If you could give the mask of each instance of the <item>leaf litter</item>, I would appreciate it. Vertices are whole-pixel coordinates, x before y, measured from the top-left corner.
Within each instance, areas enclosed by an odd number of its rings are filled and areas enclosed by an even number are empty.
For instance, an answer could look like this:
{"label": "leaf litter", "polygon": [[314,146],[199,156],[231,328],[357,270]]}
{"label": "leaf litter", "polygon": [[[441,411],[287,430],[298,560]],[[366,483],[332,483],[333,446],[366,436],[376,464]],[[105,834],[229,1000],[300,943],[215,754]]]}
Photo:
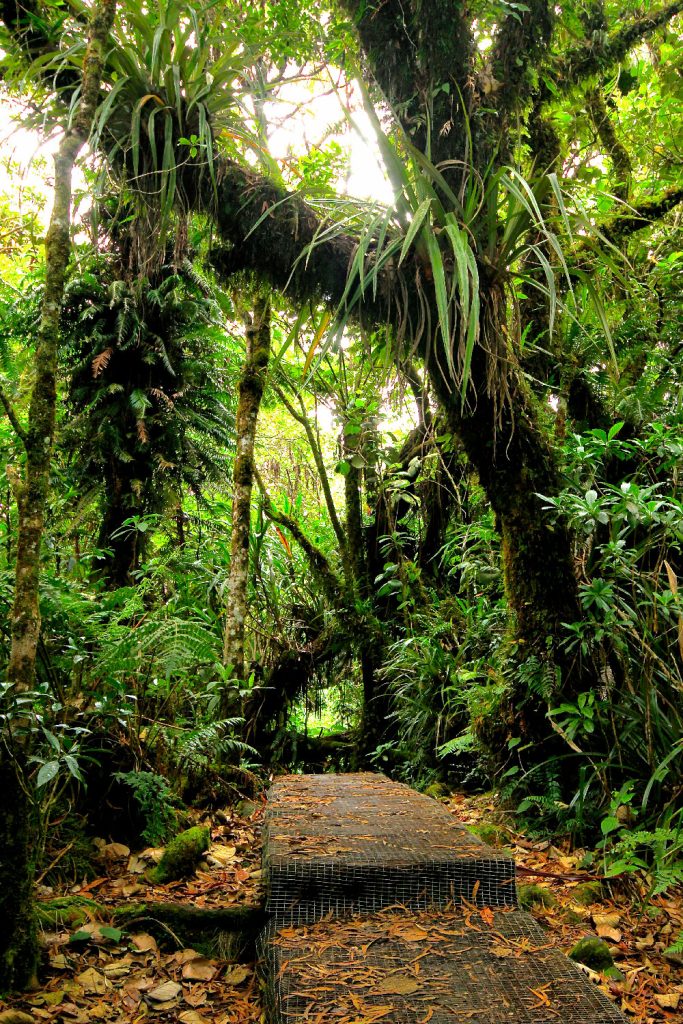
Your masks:
{"label": "leaf litter", "polygon": [[110,1024],[137,1024],[144,1020],[190,1024],[258,1024],[263,1013],[254,963],[236,963],[189,949],[174,949],[170,934],[167,949],[144,929],[144,921],[125,929],[112,926],[115,908],[134,902],[144,902],[152,918],[154,901],[208,909],[261,903],[260,872],[260,822],[263,807],[258,805],[248,819],[229,809],[201,822],[211,825],[212,847],[193,877],[163,886],[148,884],[143,873],[160,858],[162,850],[152,849],[134,852],[122,844],[98,842],[102,876],[84,885],[57,890],[39,889],[39,898],[48,901],[57,897],[84,896],[96,902],[80,908],[88,919],[77,927],[66,924],[44,935],[46,969],[41,972],[41,986],[37,991],[15,995],[0,1001],[0,1022],[15,1019],[26,1024],[88,1024],[91,1020]]}
{"label": "leaf litter", "polygon": [[[101,843],[103,876],[79,887],[41,894],[46,898],[81,894],[95,900],[106,911],[80,927],[90,938],[77,944],[70,942],[74,930],[62,929],[45,935],[47,967],[39,990],[0,1000],[0,1022],[79,1024],[100,1020],[109,1024],[137,1024],[144,1020],[190,1024],[258,1024],[264,1017],[254,963],[237,963],[206,957],[193,950],[160,951],[156,938],[143,930],[130,930],[114,942],[110,912],[133,897],[150,903],[156,900],[208,908],[260,903],[260,807],[247,819],[222,811],[212,822],[212,847],[194,877],[164,886],[148,886],[143,872],[162,855],[156,848],[135,853],[118,843]],[[679,891],[644,901],[645,883],[613,881],[603,887],[591,906],[573,898],[580,884],[591,876],[581,866],[585,852],[559,842],[537,841],[506,825],[503,812],[492,797],[453,795],[446,804],[460,823],[477,827],[496,822],[521,871],[520,880],[540,881],[554,897],[551,905],[533,905],[532,912],[548,931],[550,942],[566,952],[586,934],[605,938],[624,980],[609,980],[586,967],[585,972],[634,1024],[662,1024],[683,1021],[683,957],[666,952],[683,931],[683,899]],[[423,948],[430,931],[430,921],[395,918],[388,928],[391,935],[416,948],[409,973],[395,970],[360,979],[366,992],[369,979],[382,1002],[370,1004],[359,991],[349,991],[350,1018],[368,1024],[391,1020],[393,998],[414,998],[420,991]],[[306,984],[319,1009],[310,1019],[317,1024],[344,1020],[322,965],[312,962]],[[491,955],[503,959],[519,955],[519,950],[502,936],[491,943]],[[471,908],[467,923],[474,928],[489,928],[488,908]],[[552,1016],[547,992],[541,987],[529,994],[534,1006]],[[340,937],[334,923],[327,923],[327,946],[339,946]],[[429,1024],[435,1007],[426,1006],[415,1024]],[[282,929],[291,937],[297,929]]]}
{"label": "leaf litter", "polygon": [[[530,911],[546,929],[557,946],[567,954],[580,939],[589,936],[604,938],[624,980],[608,979],[586,967],[585,972],[634,1024],[661,1024],[667,1022],[683,1023],[683,955],[666,952],[683,933],[683,893],[680,888],[647,900],[647,880],[632,875],[621,879],[601,880],[599,866],[586,870],[583,866],[588,851],[581,849],[570,849],[569,842],[538,840],[528,837],[511,825],[512,816],[504,811],[491,795],[471,796],[457,794],[448,799],[447,806],[460,822],[477,830],[495,824],[505,847],[515,858],[518,868],[518,884],[539,883],[551,894],[548,906],[535,901]],[[585,882],[599,881],[594,901],[587,906],[579,897]]]}

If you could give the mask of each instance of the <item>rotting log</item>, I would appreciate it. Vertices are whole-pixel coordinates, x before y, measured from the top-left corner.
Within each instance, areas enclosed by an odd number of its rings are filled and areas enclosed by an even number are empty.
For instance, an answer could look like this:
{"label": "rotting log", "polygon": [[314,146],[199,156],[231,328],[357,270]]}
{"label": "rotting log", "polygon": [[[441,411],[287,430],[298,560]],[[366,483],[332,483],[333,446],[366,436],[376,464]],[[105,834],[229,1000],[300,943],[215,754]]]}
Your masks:
{"label": "rotting log", "polygon": [[112,922],[116,927],[130,931],[137,929],[151,932],[163,945],[190,946],[217,949],[224,955],[226,946],[253,954],[257,936],[267,922],[268,916],[263,906],[258,904],[240,904],[203,908],[170,901],[157,901],[153,900],[127,903],[117,907],[112,907],[81,896],[74,896],[42,901],[37,906],[37,918],[45,930],[67,926],[75,928],[95,918]]}
{"label": "rotting log", "polygon": [[262,904],[239,904],[204,908],[168,901],[148,901],[123,905],[113,909],[112,918],[118,927],[130,928],[133,924],[154,921],[169,927],[182,939],[191,935],[197,936],[220,931],[255,935],[266,922],[267,916]]}

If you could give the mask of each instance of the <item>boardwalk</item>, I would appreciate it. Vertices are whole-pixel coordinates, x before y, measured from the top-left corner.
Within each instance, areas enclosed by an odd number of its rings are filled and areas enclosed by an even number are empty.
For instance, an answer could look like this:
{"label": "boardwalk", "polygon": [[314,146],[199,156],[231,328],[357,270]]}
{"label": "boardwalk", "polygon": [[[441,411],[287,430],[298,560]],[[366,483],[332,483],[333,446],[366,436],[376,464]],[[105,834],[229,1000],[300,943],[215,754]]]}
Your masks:
{"label": "boardwalk", "polygon": [[338,917],[354,912],[372,912],[397,902],[411,908],[442,907],[466,899],[484,906],[516,906],[513,859],[489,847],[458,824],[443,806],[381,775],[366,773],[349,775],[291,776],[276,781],[269,793],[264,840],[264,863],[268,901],[267,910],[281,923],[316,921],[331,913]]}
{"label": "boardwalk", "polygon": [[625,1024],[618,1010],[551,942],[531,916],[517,910],[513,861],[468,834],[440,804],[376,774],[284,777],[271,788],[266,820],[264,870],[272,922],[262,944],[272,1024],[455,1024],[459,1021],[479,1024]]}

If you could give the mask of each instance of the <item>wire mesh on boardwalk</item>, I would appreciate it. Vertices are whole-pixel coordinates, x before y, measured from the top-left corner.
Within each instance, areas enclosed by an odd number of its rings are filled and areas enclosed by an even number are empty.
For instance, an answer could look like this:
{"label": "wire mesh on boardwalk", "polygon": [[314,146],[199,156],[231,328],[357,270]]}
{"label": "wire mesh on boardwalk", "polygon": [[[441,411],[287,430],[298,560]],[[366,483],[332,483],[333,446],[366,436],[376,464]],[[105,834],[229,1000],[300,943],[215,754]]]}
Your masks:
{"label": "wire mesh on boardwalk", "polygon": [[531,916],[518,910],[513,859],[489,847],[458,825],[440,804],[384,777],[368,774],[282,777],[270,789],[265,827],[264,870],[271,921],[260,943],[271,1024],[478,1024],[626,1024],[620,1012],[551,942]]}
{"label": "wire mesh on boardwalk", "polygon": [[357,912],[371,913],[396,902],[414,909],[455,904],[464,899],[485,906],[516,906],[514,860],[491,848],[456,823],[439,803],[381,775],[362,773],[352,775],[287,776],[276,781],[269,793],[264,839],[264,873],[267,892],[267,909],[278,923],[298,923],[316,921],[329,914],[344,916]]}
{"label": "wire mesh on boardwalk", "polygon": [[453,1024],[458,1021],[484,1024],[625,1024],[619,1010],[590,982],[569,959],[553,948],[547,936],[529,914],[514,910],[493,910],[472,906],[445,910],[411,912],[398,908],[343,921],[333,920],[297,927],[273,927],[264,939],[263,952],[267,966],[267,987],[271,1020],[276,1024],[375,1024]]}

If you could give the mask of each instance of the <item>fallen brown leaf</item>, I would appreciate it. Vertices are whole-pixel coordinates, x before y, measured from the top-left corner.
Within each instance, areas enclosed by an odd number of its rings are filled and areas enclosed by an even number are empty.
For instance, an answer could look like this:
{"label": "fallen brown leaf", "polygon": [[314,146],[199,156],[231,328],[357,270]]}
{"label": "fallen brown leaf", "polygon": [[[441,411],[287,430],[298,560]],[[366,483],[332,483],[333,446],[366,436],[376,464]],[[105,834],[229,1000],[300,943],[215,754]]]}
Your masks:
{"label": "fallen brown leaf", "polygon": [[250,968],[242,965],[237,965],[226,972],[223,981],[225,984],[235,986],[240,984],[250,976],[252,972]]}
{"label": "fallen brown leaf", "polygon": [[130,936],[130,941],[134,948],[140,952],[147,952],[158,953],[158,948],[157,943],[153,936],[147,933],[140,933]]}
{"label": "fallen brown leaf", "polygon": [[181,985],[173,981],[169,981],[156,987],[148,992],[148,997],[154,1001],[159,1003],[171,1001],[177,997],[182,990]]}
{"label": "fallen brown leaf", "polygon": [[181,1024],[209,1024],[208,1020],[196,1011],[194,1010],[188,1010],[179,1014],[178,1019]]}
{"label": "fallen brown leaf", "polygon": [[419,985],[417,980],[411,976],[397,974],[381,979],[374,986],[374,991],[378,994],[398,994],[405,995],[413,993],[418,989]]}
{"label": "fallen brown leaf", "polygon": [[594,913],[591,915],[594,924],[596,928],[601,927],[617,928],[620,923],[621,917],[619,913],[615,912],[611,912],[609,913]]}
{"label": "fallen brown leaf", "polygon": [[597,925],[596,930],[599,937],[604,939],[608,939],[613,942],[617,943],[621,941],[622,935],[621,931],[607,925]]}
{"label": "fallen brown leaf", "polygon": [[216,976],[218,968],[215,961],[206,958],[198,957],[198,958],[187,962],[183,965],[182,974],[183,979],[187,980],[202,981],[210,981]]}
{"label": "fallen brown leaf", "polygon": [[128,847],[120,843],[113,842],[104,845],[100,850],[100,854],[106,861],[117,861],[128,860],[131,852]]}
{"label": "fallen brown leaf", "polygon": [[673,993],[659,994],[655,994],[654,997],[655,1002],[663,1009],[673,1010],[677,1010],[681,999],[681,993]]}
{"label": "fallen brown leaf", "polygon": [[111,987],[111,984],[103,974],[91,967],[75,977],[76,982],[81,985],[85,993],[101,995]]}

